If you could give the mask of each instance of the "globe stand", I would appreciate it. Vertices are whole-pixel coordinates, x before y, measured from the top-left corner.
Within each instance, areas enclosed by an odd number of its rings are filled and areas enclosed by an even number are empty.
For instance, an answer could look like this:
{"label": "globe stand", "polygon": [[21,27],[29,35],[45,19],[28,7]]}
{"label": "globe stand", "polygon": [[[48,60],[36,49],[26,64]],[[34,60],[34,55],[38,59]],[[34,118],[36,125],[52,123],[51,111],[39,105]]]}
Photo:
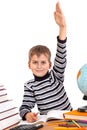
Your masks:
{"label": "globe stand", "polygon": [[[79,107],[78,110],[80,112],[87,112],[87,106],[81,106],[83,107]],[[84,95],[83,98],[83,100],[87,100],[87,95]]]}
{"label": "globe stand", "polygon": [[83,98],[85,100],[87,100],[87,95],[84,95]]}

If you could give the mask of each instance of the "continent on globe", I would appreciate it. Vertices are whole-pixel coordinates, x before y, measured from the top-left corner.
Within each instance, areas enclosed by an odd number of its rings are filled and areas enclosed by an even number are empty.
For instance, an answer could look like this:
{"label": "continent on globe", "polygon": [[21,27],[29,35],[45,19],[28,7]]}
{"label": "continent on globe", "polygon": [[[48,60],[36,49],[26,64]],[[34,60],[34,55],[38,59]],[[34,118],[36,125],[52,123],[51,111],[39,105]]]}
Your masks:
{"label": "continent on globe", "polygon": [[77,81],[78,87],[83,94],[84,94],[83,99],[86,100],[87,100],[87,64],[84,64],[80,69],[78,72],[77,77]]}

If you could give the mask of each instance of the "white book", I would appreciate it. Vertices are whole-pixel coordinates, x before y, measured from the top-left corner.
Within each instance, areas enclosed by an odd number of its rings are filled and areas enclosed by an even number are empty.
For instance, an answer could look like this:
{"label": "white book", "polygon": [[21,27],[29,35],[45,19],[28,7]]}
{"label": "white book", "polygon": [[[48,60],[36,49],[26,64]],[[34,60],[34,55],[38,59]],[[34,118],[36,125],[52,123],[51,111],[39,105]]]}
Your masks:
{"label": "white book", "polygon": [[2,112],[0,112],[0,120],[2,120],[6,118],[12,116],[10,115],[18,114],[18,108],[17,107],[13,107],[13,108],[6,110]]}
{"label": "white book", "polygon": [[0,90],[4,88],[5,88],[4,85],[0,85]]}
{"label": "white book", "polygon": [[4,87],[4,85],[0,85],[0,88]]}
{"label": "white book", "polygon": [[10,109],[14,107],[14,105],[13,100],[6,100],[8,101],[1,102],[0,105],[0,112],[2,112]]}
{"label": "white book", "polygon": [[7,94],[2,94],[4,95],[0,95],[0,103],[8,100],[8,98]]}
{"label": "white book", "polygon": [[3,94],[7,94],[7,90],[5,88],[1,88],[0,86],[0,96],[5,95]]}
{"label": "white book", "polygon": [[51,110],[46,114],[48,115],[38,115],[38,118],[36,122],[30,123],[26,121],[21,120],[20,124],[36,124],[42,122],[47,122],[48,120],[59,119],[64,119],[63,113],[64,115],[64,113],[69,111],[64,110]]}
{"label": "white book", "polygon": [[20,122],[19,114],[15,114],[11,116],[4,119],[0,120],[0,130],[2,130],[10,127]]}

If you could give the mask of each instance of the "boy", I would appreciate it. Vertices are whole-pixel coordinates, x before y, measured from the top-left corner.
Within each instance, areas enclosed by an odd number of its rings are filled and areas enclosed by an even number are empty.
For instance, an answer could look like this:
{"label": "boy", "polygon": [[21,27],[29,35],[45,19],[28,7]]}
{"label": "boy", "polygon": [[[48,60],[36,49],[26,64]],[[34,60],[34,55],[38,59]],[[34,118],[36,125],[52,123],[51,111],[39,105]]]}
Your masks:
{"label": "boy", "polygon": [[20,108],[20,116],[21,116],[23,120],[27,120],[29,122],[33,122],[37,120],[37,113],[33,113],[31,110],[35,105],[36,102],[40,114],[46,114],[49,110],[53,109],[68,110],[72,110],[72,108],[66,93],[63,85],[64,79],[64,73],[66,65],[66,39],[67,41],[66,34],[66,23],[65,18],[60,7],[59,1],[56,5],[56,10],[54,13],[54,17],[57,24],[58,26],[59,24],[59,35],[57,38],[57,50],[53,68],[50,70],[49,70],[51,67],[51,63],[50,59],[51,57],[51,53],[49,49],[45,46],[39,45],[32,47],[29,52],[29,60],[28,64],[30,69],[31,69],[34,76],[34,79],[30,80],[24,84],[24,97],[23,102]]}

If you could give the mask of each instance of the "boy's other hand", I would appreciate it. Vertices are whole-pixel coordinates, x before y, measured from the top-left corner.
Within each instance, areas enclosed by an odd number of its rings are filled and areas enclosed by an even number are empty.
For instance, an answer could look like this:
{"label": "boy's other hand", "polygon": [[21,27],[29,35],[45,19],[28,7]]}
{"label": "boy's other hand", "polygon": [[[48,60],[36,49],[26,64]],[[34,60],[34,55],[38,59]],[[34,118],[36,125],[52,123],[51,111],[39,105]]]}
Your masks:
{"label": "boy's other hand", "polygon": [[38,113],[28,112],[30,113],[27,113],[25,117],[27,121],[31,123],[37,121],[37,117]]}

